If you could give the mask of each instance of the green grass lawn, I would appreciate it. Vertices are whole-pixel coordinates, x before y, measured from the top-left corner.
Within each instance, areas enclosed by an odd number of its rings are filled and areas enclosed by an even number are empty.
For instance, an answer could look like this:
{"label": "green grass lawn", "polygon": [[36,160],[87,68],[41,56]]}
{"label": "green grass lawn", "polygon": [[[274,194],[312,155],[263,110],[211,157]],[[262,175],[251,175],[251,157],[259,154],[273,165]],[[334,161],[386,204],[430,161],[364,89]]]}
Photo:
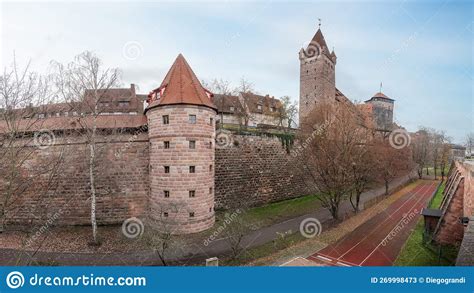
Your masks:
{"label": "green grass lawn", "polygon": [[241,266],[245,265],[254,260],[264,257],[268,256],[277,251],[284,249],[302,241],[308,240],[304,237],[298,232],[292,231],[293,233],[285,236],[284,238],[278,238],[275,240],[259,246],[244,250],[238,258],[234,260],[227,258],[222,260],[222,264],[225,266]]}
{"label": "green grass lawn", "polygon": [[245,213],[244,218],[249,221],[258,223],[261,226],[266,226],[302,215],[314,212],[320,208],[321,204],[316,195],[310,195],[289,200],[273,203],[260,207],[251,208]]}
{"label": "green grass lawn", "polygon": [[429,207],[430,208],[434,209],[438,209],[440,208],[443,197],[443,193],[445,188],[446,183],[447,182],[443,181],[437,190],[437,191]]}
{"label": "green grass lawn", "polygon": [[[434,168],[432,167],[428,167],[428,171],[429,175],[434,175]],[[441,178],[441,168],[437,168],[436,174]],[[445,176],[447,176],[450,166],[448,166],[450,165],[446,166],[445,171]],[[423,168],[423,175],[427,175],[426,168]]]}
{"label": "green grass lawn", "polygon": [[393,266],[449,266],[454,265],[455,257],[456,259],[458,249],[450,246],[442,246],[442,257],[439,261],[438,258],[437,247],[432,246],[425,246],[422,242],[424,225],[423,224],[424,219],[420,219],[415,229],[405,243],[396,260]]}

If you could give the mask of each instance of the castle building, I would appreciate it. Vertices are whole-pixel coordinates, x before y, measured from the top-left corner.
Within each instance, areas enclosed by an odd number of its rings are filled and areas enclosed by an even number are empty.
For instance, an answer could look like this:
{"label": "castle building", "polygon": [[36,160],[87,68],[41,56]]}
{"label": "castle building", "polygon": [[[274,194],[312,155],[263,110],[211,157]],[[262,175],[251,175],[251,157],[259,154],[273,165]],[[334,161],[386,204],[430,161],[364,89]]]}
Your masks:
{"label": "castle building", "polygon": [[386,132],[391,131],[394,127],[393,120],[394,100],[379,92],[369,99],[363,104],[353,104],[336,86],[336,77],[335,70],[337,58],[333,49],[330,53],[321,29],[318,29],[308,46],[299,50],[300,72],[300,86],[299,109],[299,116],[300,124],[304,122],[313,109],[317,106],[318,102],[338,102],[348,105],[364,117],[367,126],[377,131]]}
{"label": "castle building", "polygon": [[[97,193],[103,195],[97,203],[97,220],[99,224],[118,224],[130,217],[147,217],[152,224],[162,222],[176,234],[194,233],[209,229],[215,222],[215,209],[239,206],[243,200],[251,207],[314,193],[305,183],[306,175],[277,137],[235,134],[235,139],[226,147],[215,148],[216,123],[247,125],[251,127],[287,125],[285,121],[279,121],[282,103],[277,99],[252,93],[240,93],[235,96],[213,95],[203,87],[181,53],[176,59],[159,87],[146,96],[137,94],[133,83],[130,88],[105,90],[98,102],[100,115],[93,117],[87,106],[88,92],[76,103],[51,104],[20,109],[0,110],[0,114],[8,111],[16,113],[20,120],[14,132],[25,132],[22,143],[32,151],[28,161],[19,173],[22,179],[37,180],[20,198],[6,215],[6,222],[22,225],[41,218],[45,215],[64,208],[64,202],[68,203],[68,213],[58,221],[57,225],[86,225],[90,223],[89,196],[89,176],[86,159],[89,149],[81,125],[94,124],[98,131],[97,143],[101,143],[101,154],[97,164]],[[332,101],[349,107],[376,130],[388,131],[395,126],[393,119],[394,100],[379,92],[363,104],[353,104],[335,85],[336,56],[333,50],[330,54],[322,32],[318,30],[307,48],[300,50],[300,122],[306,118],[320,101]],[[44,159],[50,161],[58,154],[68,153],[63,158],[62,170],[57,175],[57,188],[44,191],[44,198],[40,198],[37,186],[47,186],[47,176],[31,176],[31,170],[40,169]],[[0,138],[12,132],[10,124],[0,118]],[[48,135],[51,145],[37,147],[36,134]],[[0,167],[0,196],[7,183]],[[48,201],[47,209],[42,201]],[[145,98],[148,104],[144,109]]]}
{"label": "castle building", "polygon": [[215,220],[214,215],[214,148],[216,108],[211,100],[211,94],[204,89],[181,53],[175,61],[160,86],[150,94],[145,112],[148,122],[148,132],[150,144],[150,202],[150,217],[173,227],[174,233],[190,233],[203,231],[213,226]]}
{"label": "castle building", "polygon": [[388,97],[384,93],[378,92],[370,99],[364,102],[368,105],[370,110],[371,108],[371,112],[373,119],[375,130],[382,131],[388,131],[392,130],[393,122],[393,116],[394,100]]}
{"label": "castle building", "polygon": [[[281,114],[279,114],[282,109],[282,104],[280,100],[268,94],[264,96],[250,92],[244,93],[242,92],[237,95],[227,95],[215,94],[212,99],[218,110],[218,123],[229,125],[245,125],[251,127],[272,127],[281,126],[280,124],[286,125],[287,121],[280,121]],[[243,119],[247,117],[247,121]]]}

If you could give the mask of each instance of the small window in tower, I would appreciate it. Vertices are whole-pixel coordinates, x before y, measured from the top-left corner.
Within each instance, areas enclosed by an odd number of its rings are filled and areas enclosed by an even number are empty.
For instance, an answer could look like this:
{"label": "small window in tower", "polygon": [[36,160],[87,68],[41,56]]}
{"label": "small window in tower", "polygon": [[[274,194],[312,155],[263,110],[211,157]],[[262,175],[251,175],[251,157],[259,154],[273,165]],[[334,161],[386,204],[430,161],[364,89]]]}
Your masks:
{"label": "small window in tower", "polygon": [[189,173],[195,173],[195,166],[189,166]]}
{"label": "small window in tower", "polygon": [[196,115],[189,115],[189,123],[192,124],[196,124]]}
{"label": "small window in tower", "polygon": [[194,212],[190,212],[189,215],[189,217],[194,217],[195,215],[195,213]]}
{"label": "small window in tower", "polygon": [[195,190],[190,190],[189,192],[189,196],[190,198],[194,198],[195,196]]}
{"label": "small window in tower", "polygon": [[213,170],[213,165],[211,165],[213,164],[209,165],[209,171],[212,172]]}
{"label": "small window in tower", "polygon": [[164,169],[165,173],[170,173],[170,166],[164,166]]}
{"label": "small window in tower", "polygon": [[208,145],[209,149],[212,149],[212,141],[210,141]]}
{"label": "small window in tower", "polygon": [[211,186],[209,189],[209,194],[212,194],[213,190],[213,188]]}
{"label": "small window in tower", "polygon": [[169,198],[170,196],[170,191],[169,190],[165,190],[164,192],[164,196],[165,198]]}
{"label": "small window in tower", "polygon": [[213,123],[213,118],[210,118],[210,124],[212,127]]}
{"label": "small window in tower", "polygon": [[168,212],[164,212],[163,215],[164,217],[168,217]]}
{"label": "small window in tower", "polygon": [[212,212],[212,207],[209,207],[209,212]]}
{"label": "small window in tower", "polygon": [[162,118],[163,119],[163,123],[164,125],[168,125],[169,123],[169,115],[163,115]]}
{"label": "small window in tower", "polygon": [[195,149],[196,147],[196,141],[194,140],[190,140],[189,143],[189,148],[191,149]]}
{"label": "small window in tower", "polygon": [[165,149],[169,149],[170,147],[170,142],[168,141],[164,141],[164,147]]}

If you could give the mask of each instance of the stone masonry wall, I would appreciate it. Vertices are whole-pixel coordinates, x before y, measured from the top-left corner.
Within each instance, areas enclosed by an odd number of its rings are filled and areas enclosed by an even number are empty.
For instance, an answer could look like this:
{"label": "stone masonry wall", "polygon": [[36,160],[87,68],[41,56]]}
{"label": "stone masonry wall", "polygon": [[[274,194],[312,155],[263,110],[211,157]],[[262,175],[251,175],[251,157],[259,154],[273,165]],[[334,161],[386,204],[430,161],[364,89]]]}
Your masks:
{"label": "stone masonry wall", "polygon": [[446,208],[446,212],[444,216],[441,220],[441,224],[436,236],[436,241],[442,244],[446,244],[457,245],[462,241],[464,231],[463,230],[463,226],[460,224],[459,219],[462,215],[463,207],[464,183],[464,179],[462,179],[459,184],[451,200]]}
{"label": "stone masonry wall", "polygon": [[288,153],[279,138],[274,138],[254,136],[230,135],[231,139],[226,147],[216,148],[216,168],[215,173],[216,199],[216,208],[229,208],[245,206],[257,206],[287,199],[294,198],[314,193],[305,182],[305,172],[292,155]]}
{"label": "stone masonry wall", "polygon": [[[43,223],[52,217],[56,218],[53,225],[90,225],[90,193],[87,161],[89,152],[87,146],[80,137],[71,136],[63,137],[56,135],[55,144],[45,149],[37,149],[32,144],[31,149],[34,153],[21,170],[22,179],[31,183],[27,190],[7,208],[6,223],[15,226],[28,224],[34,222]],[[224,148],[215,147],[215,208],[241,207],[243,203],[247,206],[257,206],[315,193],[305,183],[305,173],[292,154],[288,153],[279,138],[233,135],[231,144]],[[148,133],[144,132],[136,136],[132,133],[117,135],[113,137],[105,136],[99,140],[97,155],[97,220],[99,225],[110,224],[120,224],[126,219],[133,216],[141,217],[148,213],[150,204],[149,199],[149,167],[150,159]],[[54,178],[50,178],[45,174],[33,177],[31,171],[48,161],[52,161],[58,158],[62,152],[64,161]],[[5,185],[4,178],[0,178],[0,193],[5,194]],[[214,211],[211,203],[204,200],[207,210]],[[160,158],[154,158],[156,163],[163,164]],[[195,196],[198,200],[200,189]],[[43,188],[52,184],[53,188]]]}
{"label": "stone masonry wall", "polygon": [[[81,137],[74,136],[60,137],[55,135],[55,144],[42,150],[33,145],[27,149],[34,152],[21,171],[23,184],[31,182],[21,196],[11,200],[12,204],[6,208],[6,223],[16,225],[34,222],[44,223],[46,219],[55,218],[54,225],[83,225],[90,224],[90,195],[88,165],[89,149]],[[97,146],[97,166],[96,170],[97,202],[97,220],[99,225],[106,224],[122,223],[127,217],[144,215],[147,200],[148,188],[148,142],[147,133],[136,136],[131,134],[117,135],[113,137],[100,137]],[[51,177],[52,171],[39,175],[32,175],[39,166],[45,166],[44,162],[59,160],[61,153],[63,162],[59,166],[58,173]],[[6,194],[5,188],[6,184],[2,181],[0,193]]]}

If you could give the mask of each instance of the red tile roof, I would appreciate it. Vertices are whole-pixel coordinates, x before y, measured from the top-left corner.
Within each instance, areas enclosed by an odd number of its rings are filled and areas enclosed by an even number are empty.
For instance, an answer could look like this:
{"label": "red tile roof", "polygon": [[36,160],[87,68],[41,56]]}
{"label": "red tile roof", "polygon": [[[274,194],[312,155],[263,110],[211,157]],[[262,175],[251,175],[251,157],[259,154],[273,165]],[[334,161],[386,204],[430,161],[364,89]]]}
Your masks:
{"label": "red tile roof", "polygon": [[[214,94],[212,98],[213,103],[217,106],[218,110],[218,113],[225,113],[232,114],[240,112],[243,112],[244,110],[238,96],[229,95],[215,94]],[[233,110],[231,110],[231,107],[233,107]]]}
{"label": "red tile roof", "polygon": [[[39,131],[43,129],[54,130],[77,130],[86,127],[91,127],[93,124],[93,117],[89,116],[83,117],[53,117],[45,119],[22,119],[15,121],[15,131],[22,132],[32,132]],[[139,114],[141,115],[102,115],[98,116],[95,123],[98,129],[113,129],[136,128],[147,125],[147,120],[145,115]],[[0,133],[8,133],[11,131],[9,126],[6,121],[0,120]]]}
{"label": "red tile roof", "polygon": [[386,99],[393,102],[395,100],[391,98],[390,98],[381,92],[379,92],[375,94],[374,93],[373,97],[366,101],[364,102],[368,103],[366,102],[370,102],[375,98],[379,98]]}
{"label": "red tile roof", "polygon": [[313,41],[318,43],[321,47],[322,48],[324,47],[328,48],[327,43],[326,45],[325,39],[320,29],[318,29],[318,30],[314,36],[312,40]]}
{"label": "red tile roof", "polygon": [[317,42],[316,43],[321,47],[322,53],[324,53],[327,57],[331,58],[332,57],[329,51],[329,49],[324,37],[321,30],[319,28],[318,30],[314,36],[313,37],[311,43]]}
{"label": "red tile roof", "polygon": [[[283,107],[280,100],[275,98],[268,95],[260,95],[249,92],[245,93],[239,93],[243,96],[244,102],[248,105],[246,105],[251,113],[274,114]],[[258,109],[258,106],[261,106],[261,109]]]}
{"label": "red tile roof", "polygon": [[384,94],[380,92],[377,93],[373,95],[375,96],[372,97],[378,97],[383,98],[390,99],[389,97]]}
{"label": "red tile roof", "polygon": [[160,87],[152,92],[151,95],[157,95],[154,99],[152,98],[151,102],[147,108],[147,110],[154,107],[165,105],[185,104],[206,106],[213,109],[217,108],[212,102],[210,98],[211,93],[204,89],[196,76],[182,54],[179,54],[164,79]]}

